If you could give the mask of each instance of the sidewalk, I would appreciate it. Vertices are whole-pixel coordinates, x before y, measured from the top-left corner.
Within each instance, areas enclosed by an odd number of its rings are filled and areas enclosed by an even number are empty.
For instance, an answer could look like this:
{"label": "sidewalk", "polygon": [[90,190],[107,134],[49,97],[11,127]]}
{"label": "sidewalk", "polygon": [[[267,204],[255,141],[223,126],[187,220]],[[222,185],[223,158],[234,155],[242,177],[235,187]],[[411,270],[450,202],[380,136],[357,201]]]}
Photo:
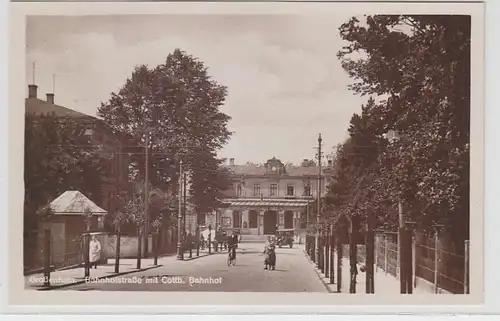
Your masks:
{"label": "sidewalk", "polygon": [[[375,295],[395,295],[400,294],[400,283],[398,278],[386,273],[380,269],[375,268],[375,276],[374,283]],[[305,250],[305,245],[299,245],[315,270],[319,278],[332,293],[337,293],[337,286],[336,282],[337,278],[337,268],[335,263],[335,284],[330,284],[330,278],[325,278],[324,274],[317,268],[315,263],[310,260]],[[341,293],[345,293],[349,294],[350,276],[350,263],[349,259],[344,257],[342,260],[342,274]],[[362,264],[358,264],[358,270],[356,289],[356,294],[362,294],[366,295],[366,274],[360,271],[359,270]],[[430,287],[418,286],[413,289],[413,294],[419,295],[426,294],[435,294]],[[335,252],[334,261],[337,262],[337,256]]]}
{"label": "sidewalk", "polygon": [[[50,275],[50,287],[44,286],[44,277],[43,273],[36,274],[25,276],[25,289],[44,290],[63,287],[71,285],[85,283],[84,271],[83,267],[54,271]],[[102,265],[95,269],[90,269],[90,278],[108,278],[156,268],[162,266],[160,257],[159,260],[158,265],[153,265],[153,259],[145,259],[141,260],[141,269],[136,268],[136,259],[120,259],[119,273],[115,273],[115,260],[113,259],[108,260],[108,264]]]}
{"label": "sidewalk", "polygon": [[[154,265],[154,258],[141,259],[141,268],[137,270],[137,260],[133,258],[120,259],[119,269],[119,273],[115,273],[115,259],[109,259],[107,264],[103,265],[99,265],[97,269],[90,269],[90,278],[97,279],[109,278],[148,270],[160,267],[177,261],[176,253],[158,257],[158,265]],[[44,275],[41,273],[25,276],[25,289],[42,290],[46,290],[84,283],[86,282],[84,274],[84,267],[79,267],[70,269],[53,271],[50,274],[50,287],[44,286]],[[192,254],[192,258],[189,258],[189,251],[184,252],[184,261],[189,261],[208,256],[208,250],[200,251],[199,256],[196,255],[196,249]]]}

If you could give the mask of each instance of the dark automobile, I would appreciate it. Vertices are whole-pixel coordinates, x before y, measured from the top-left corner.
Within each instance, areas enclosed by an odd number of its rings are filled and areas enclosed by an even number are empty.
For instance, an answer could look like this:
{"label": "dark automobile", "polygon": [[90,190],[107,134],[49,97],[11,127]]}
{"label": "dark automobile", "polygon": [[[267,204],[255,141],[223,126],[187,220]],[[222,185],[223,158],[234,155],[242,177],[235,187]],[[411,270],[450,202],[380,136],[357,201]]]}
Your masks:
{"label": "dark automobile", "polygon": [[288,246],[291,248],[293,247],[294,239],[294,229],[279,229],[276,231],[277,243],[278,247]]}

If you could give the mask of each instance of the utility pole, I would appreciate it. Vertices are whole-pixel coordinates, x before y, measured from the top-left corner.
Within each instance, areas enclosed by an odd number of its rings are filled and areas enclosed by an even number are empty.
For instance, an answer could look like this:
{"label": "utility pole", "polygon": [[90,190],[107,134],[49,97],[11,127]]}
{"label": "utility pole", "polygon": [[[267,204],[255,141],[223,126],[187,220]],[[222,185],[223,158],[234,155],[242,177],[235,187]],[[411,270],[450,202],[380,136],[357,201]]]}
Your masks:
{"label": "utility pole", "polygon": [[145,193],[144,198],[145,196],[145,230],[144,241],[145,247],[144,254],[144,258],[147,258],[149,254],[149,197],[149,193],[148,189],[149,177],[149,135],[150,133],[149,130],[146,132],[145,147],[145,185],[144,189]]}
{"label": "utility pole", "polygon": [[187,222],[186,218],[187,208],[187,171],[183,171],[183,228],[184,234],[185,232],[187,237]]}
{"label": "utility pole", "polygon": [[182,192],[183,188],[183,167],[182,158],[179,163],[179,169],[180,167],[179,176],[179,187],[178,194],[179,198],[178,215],[177,223],[178,227],[177,248],[177,259],[182,261],[184,257],[182,241],[182,209],[183,197]]}
{"label": "utility pole", "polygon": [[321,211],[321,197],[322,177],[322,162],[321,164],[322,156],[322,139],[321,134],[319,134],[318,141],[318,194],[318,198],[317,219],[319,220],[320,215]]}
{"label": "utility pole", "polygon": [[[321,209],[321,176],[322,178],[321,171],[321,161],[322,153],[321,149],[322,145],[322,139],[321,134],[319,134],[318,139],[318,175],[317,196],[317,211],[316,218],[315,222],[317,227],[320,219]],[[315,239],[315,246],[316,252],[315,257],[318,258],[320,257],[319,234],[319,229],[317,228]],[[319,259],[315,261],[319,262]]]}
{"label": "utility pole", "polygon": [[[400,285],[400,293],[404,294],[408,293],[407,282],[408,274],[407,276],[406,261],[407,259],[406,236],[408,233],[406,230],[406,224],[404,218],[404,212],[403,208],[402,197],[398,195],[398,216],[399,220],[398,237],[398,258]],[[393,131],[393,141],[400,141],[401,137],[400,133],[396,131]],[[413,291],[410,289],[410,293]]]}

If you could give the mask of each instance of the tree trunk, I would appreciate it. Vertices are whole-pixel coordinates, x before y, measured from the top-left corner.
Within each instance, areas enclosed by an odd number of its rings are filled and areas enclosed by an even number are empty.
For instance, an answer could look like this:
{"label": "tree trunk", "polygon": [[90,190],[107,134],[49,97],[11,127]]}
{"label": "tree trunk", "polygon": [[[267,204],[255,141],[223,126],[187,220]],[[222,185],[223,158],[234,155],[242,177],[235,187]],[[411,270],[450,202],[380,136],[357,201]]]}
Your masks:
{"label": "tree trunk", "polygon": [[137,233],[138,244],[137,255],[137,269],[141,269],[141,265],[142,249],[142,237],[141,228],[138,228]]}
{"label": "tree trunk", "polygon": [[120,257],[121,236],[121,233],[119,229],[117,230],[116,239],[115,258],[115,273],[119,273]]}
{"label": "tree trunk", "polygon": [[374,293],[374,241],[374,235],[371,224],[368,220],[367,225],[367,229],[365,237],[366,259],[365,265],[366,281],[366,294],[370,294]]}
{"label": "tree trunk", "polygon": [[349,293],[356,293],[357,273],[357,254],[356,235],[357,227],[355,219],[351,217],[351,225],[349,239],[349,244],[350,272],[350,288]]}
{"label": "tree trunk", "polygon": [[330,284],[334,284],[335,280],[335,264],[334,257],[336,244],[335,243],[335,236],[333,228],[331,228],[330,239]]}
{"label": "tree trunk", "polygon": [[[337,249],[337,292],[341,294],[342,278],[342,266],[343,250],[343,246],[342,239],[339,237],[337,237],[337,243],[336,241]],[[338,236],[341,234],[337,232]]]}

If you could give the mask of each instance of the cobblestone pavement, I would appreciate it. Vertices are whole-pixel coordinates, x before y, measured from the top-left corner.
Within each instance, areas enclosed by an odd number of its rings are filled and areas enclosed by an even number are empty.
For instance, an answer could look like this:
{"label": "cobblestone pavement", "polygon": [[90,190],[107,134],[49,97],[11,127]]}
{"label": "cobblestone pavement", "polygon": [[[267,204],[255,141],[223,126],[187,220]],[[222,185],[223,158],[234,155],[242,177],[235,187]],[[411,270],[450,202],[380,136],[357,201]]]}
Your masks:
{"label": "cobblestone pavement", "polygon": [[190,261],[178,261],[174,257],[162,258],[158,263],[164,266],[155,269],[97,281],[58,289],[58,291],[76,290],[85,291],[99,290],[108,291],[206,291],[241,292],[327,292],[325,285],[321,282],[311,263],[307,259],[302,248],[277,248],[277,265],[274,271],[264,270],[262,251],[264,244],[248,243],[243,243],[238,247],[236,266],[227,266],[227,253],[219,253]]}

